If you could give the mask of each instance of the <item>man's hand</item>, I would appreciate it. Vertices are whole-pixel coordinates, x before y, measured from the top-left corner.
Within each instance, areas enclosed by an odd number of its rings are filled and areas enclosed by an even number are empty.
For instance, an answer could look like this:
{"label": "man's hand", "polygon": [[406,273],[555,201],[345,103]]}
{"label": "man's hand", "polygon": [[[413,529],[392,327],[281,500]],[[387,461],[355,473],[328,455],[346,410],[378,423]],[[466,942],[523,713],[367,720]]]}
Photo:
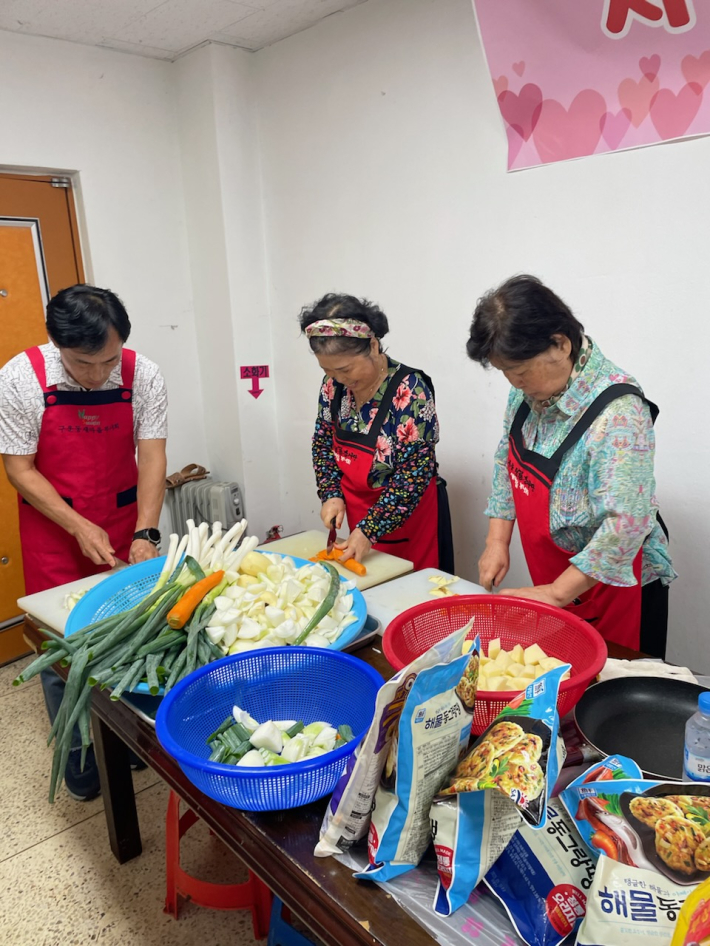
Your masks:
{"label": "man's hand", "polygon": [[361,562],[371,549],[372,545],[370,541],[360,529],[356,528],[345,541],[336,542],[336,548],[340,549],[343,553],[341,560],[344,562],[351,559]]}
{"label": "man's hand", "polygon": [[344,519],[346,510],[343,498],[332,498],[323,503],[320,514],[323,523],[329,531],[334,517],[335,519],[335,526],[336,530],[340,528]]}
{"label": "man's hand", "polygon": [[505,577],[510,567],[510,559],[509,544],[505,541],[488,539],[484,551],[479,560],[479,582],[489,593],[495,587],[499,586]]}
{"label": "man's hand", "polygon": [[159,553],[158,548],[152,543],[144,539],[137,539],[132,542],[130,549],[128,561],[131,565],[158,557]]}
{"label": "man's hand", "polygon": [[104,564],[114,567],[116,563],[114,551],[107,533],[97,525],[87,520],[82,518],[80,522],[72,528],[71,533],[80,545],[82,553],[98,566]]}

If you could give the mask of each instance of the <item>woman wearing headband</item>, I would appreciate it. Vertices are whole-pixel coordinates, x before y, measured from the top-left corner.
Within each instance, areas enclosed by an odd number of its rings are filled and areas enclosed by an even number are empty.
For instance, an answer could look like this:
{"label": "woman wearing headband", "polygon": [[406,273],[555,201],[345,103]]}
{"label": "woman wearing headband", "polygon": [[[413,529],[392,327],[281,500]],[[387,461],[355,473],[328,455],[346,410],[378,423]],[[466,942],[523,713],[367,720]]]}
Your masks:
{"label": "woman wearing headband", "polygon": [[329,294],[300,313],[300,324],[326,377],[321,386],[312,453],[323,524],[339,529],[346,515],[351,534],[337,544],[346,558],[362,561],[372,547],[412,561],[416,570],[431,566],[453,572],[453,553],[445,483],[437,477],[435,448],[439,435],[432,382],[427,375],[390,359],[384,352],[380,340],[388,331],[387,318],[376,305],[349,295]]}

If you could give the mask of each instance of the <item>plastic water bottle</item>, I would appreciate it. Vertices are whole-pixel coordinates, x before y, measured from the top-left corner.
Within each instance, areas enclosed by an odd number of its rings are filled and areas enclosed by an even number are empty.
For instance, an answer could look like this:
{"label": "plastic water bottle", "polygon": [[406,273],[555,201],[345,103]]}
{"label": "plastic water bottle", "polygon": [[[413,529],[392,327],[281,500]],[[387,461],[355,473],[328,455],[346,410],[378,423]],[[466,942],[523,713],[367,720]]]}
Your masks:
{"label": "plastic water bottle", "polygon": [[686,722],[685,737],[684,762],[684,777],[689,780],[710,782],[710,691],[699,694],[698,701],[698,711]]}

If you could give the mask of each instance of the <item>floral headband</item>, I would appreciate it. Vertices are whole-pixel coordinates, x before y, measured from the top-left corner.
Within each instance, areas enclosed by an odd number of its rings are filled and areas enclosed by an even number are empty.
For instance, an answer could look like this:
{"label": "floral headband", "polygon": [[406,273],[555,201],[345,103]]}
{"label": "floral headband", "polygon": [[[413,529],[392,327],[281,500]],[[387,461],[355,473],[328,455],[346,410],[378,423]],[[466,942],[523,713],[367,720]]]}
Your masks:
{"label": "floral headband", "polygon": [[306,326],[305,333],[308,338],[315,337],[326,337],[341,336],[355,338],[374,338],[373,330],[366,323],[353,319],[323,319]]}

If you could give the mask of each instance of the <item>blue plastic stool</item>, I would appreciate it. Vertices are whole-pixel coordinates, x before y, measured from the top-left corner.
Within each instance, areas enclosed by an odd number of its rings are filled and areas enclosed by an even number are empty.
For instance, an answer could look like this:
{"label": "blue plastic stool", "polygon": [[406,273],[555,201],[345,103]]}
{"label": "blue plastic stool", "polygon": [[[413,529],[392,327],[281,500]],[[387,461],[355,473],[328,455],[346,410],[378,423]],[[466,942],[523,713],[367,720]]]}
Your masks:
{"label": "blue plastic stool", "polygon": [[312,941],[292,927],[282,915],[284,908],[282,901],[274,896],[271,912],[267,946],[316,946]]}

